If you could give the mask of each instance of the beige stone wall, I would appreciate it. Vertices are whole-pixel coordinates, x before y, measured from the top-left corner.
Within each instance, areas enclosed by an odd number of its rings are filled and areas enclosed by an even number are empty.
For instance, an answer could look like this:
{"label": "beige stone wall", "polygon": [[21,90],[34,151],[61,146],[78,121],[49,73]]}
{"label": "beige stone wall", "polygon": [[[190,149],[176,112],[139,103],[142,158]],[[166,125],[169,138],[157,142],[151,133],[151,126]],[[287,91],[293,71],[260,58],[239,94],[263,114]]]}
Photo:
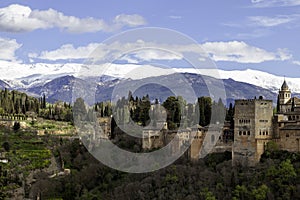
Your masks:
{"label": "beige stone wall", "polygon": [[268,142],[272,141],[272,139],[258,139],[256,143],[257,144],[256,151],[256,162],[259,162],[260,159],[262,154],[263,154],[266,146]]}
{"label": "beige stone wall", "polygon": [[300,130],[296,130],[296,129],[294,130],[281,130],[279,131],[280,135],[279,146],[281,150],[285,150],[293,152],[299,152],[300,150],[300,142],[299,144],[300,138]]}
{"label": "beige stone wall", "polygon": [[234,141],[232,153],[233,165],[238,164],[252,166],[258,162],[263,151],[263,141],[267,141],[272,139],[273,130],[272,127],[272,119],[273,113],[272,100],[267,100],[254,99],[250,100],[235,100],[235,114]]}
{"label": "beige stone wall", "polygon": [[144,149],[148,149],[159,148],[163,146],[163,136],[160,130],[153,130],[149,129],[147,130],[143,130],[143,134],[142,147]]}
{"label": "beige stone wall", "polygon": [[190,154],[190,159],[194,161],[199,159],[200,155],[201,148],[203,144],[204,136],[205,138],[205,133],[204,133],[201,131],[197,131],[193,140],[191,143],[190,150],[189,148]]}

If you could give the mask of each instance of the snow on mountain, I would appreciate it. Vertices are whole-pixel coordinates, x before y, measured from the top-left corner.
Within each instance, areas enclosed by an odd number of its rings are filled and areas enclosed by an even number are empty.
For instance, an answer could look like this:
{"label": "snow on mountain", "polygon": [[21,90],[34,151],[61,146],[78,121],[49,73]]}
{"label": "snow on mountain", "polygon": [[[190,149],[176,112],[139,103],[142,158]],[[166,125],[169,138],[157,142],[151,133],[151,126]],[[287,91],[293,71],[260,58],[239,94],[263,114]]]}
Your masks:
{"label": "snow on mountain", "polygon": [[[249,69],[245,70],[237,70],[229,71],[219,70],[220,77],[223,79],[228,79],[230,78],[236,81],[243,82],[251,84],[265,88],[277,93],[282,84],[284,80],[284,77],[280,76],[278,76],[265,72],[254,70]],[[299,93],[300,93],[300,78],[292,78],[286,77],[285,79],[288,85],[292,92]],[[205,75],[205,71],[203,74]]]}
{"label": "snow on mountain", "polygon": [[[283,77],[274,75],[269,73],[251,69],[243,70],[234,70],[230,71],[211,69],[178,68],[162,68],[150,65],[126,64],[104,64],[96,66],[87,66],[77,63],[55,64],[38,63],[32,64],[26,64],[4,61],[0,61],[0,79],[6,82],[13,88],[19,89],[20,88],[26,89],[35,86],[42,85],[56,78],[68,75],[86,77],[109,76],[107,77],[138,79],[172,74],[177,72],[202,74],[216,78],[228,79],[230,78],[234,80],[251,84],[276,92],[277,92],[283,82],[284,78]],[[286,80],[292,92],[300,93],[300,78],[293,78],[285,77]]]}
{"label": "snow on mountain", "polygon": [[13,88],[28,88],[37,85],[44,84],[52,79],[66,75],[75,75],[79,70],[82,64],[76,64],[72,63],[68,64],[47,64],[43,63],[27,64],[16,63],[4,61],[0,61],[0,69],[1,71],[0,75],[0,79],[4,81],[9,84]]}
{"label": "snow on mountain", "polygon": [[[177,72],[186,73],[184,72],[200,74],[210,76],[215,78],[228,79],[232,79],[236,81],[252,84],[269,90],[273,92],[277,93],[282,84],[284,80],[284,76],[277,76],[266,72],[255,70],[250,69],[242,70],[231,70],[229,71],[217,69],[203,69],[183,68],[177,68],[175,69]],[[285,77],[285,79],[289,87],[292,91],[293,92],[300,93],[300,78],[295,78]]]}

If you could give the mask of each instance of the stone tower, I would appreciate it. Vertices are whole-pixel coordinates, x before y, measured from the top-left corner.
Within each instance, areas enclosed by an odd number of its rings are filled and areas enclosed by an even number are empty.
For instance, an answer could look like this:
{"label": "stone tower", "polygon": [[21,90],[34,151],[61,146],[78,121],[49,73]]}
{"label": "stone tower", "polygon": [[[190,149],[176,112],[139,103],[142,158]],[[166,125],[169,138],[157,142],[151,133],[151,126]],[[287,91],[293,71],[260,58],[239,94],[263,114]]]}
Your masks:
{"label": "stone tower", "polygon": [[232,155],[233,165],[252,166],[259,162],[261,154],[263,153],[265,144],[272,139],[272,121],[273,111],[272,100],[264,100],[261,98],[257,99],[241,100],[235,100],[234,128],[234,142],[232,151]]}
{"label": "stone tower", "polygon": [[279,92],[278,99],[279,97],[279,111],[280,113],[284,113],[290,111],[291,107],[292,106],[288,104],[291,104],[290,99],[291,101],[291,91],[288,86],[285,80],[284,81]]}

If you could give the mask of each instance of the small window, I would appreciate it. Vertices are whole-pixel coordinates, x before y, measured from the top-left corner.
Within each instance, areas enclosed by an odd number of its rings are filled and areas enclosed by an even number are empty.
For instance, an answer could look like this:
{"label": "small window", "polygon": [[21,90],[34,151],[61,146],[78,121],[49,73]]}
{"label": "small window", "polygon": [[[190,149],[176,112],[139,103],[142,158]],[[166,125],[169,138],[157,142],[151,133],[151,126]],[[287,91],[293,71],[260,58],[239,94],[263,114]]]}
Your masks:
{"label": "small window", "polygon": [[260,131],[259,134],[260,135],[263,133]]}
{"label": "small window", "polygon": [[246,131],[243,131],[243,135],[246,135]]}
{"label": "small window", "polygon": [[239,135],[242,135],[242,133],[243,132],[239,131]]}
{"label": "small window", "polygon": [[268,131],[266,131],[266,135],[268,135]]}
{"label": "small window", "polygon": [[263,130],[263,135],[265,135],[265,132]]}
{"label": "small window", "polygon": [[250,135],[250,131],[246,132],[249,134],[247,135]]}
{"label": "small window", "polygon": [[289,137],[289,134],[286,134],[286,137]]}

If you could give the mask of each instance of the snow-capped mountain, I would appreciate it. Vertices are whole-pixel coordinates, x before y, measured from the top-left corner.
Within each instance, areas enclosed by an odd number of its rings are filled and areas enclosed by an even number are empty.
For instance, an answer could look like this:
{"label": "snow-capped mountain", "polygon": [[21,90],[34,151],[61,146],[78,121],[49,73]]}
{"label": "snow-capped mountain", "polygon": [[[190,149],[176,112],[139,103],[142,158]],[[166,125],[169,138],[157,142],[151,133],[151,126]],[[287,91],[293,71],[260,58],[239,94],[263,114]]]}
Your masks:
{"label": "snow-capped mountain", "polygon": [[[255,70],[247,69],[248,70],[244,70],[238,71],[239,70],[229,71],[219,70],[220,75],[222,79],[226,79],[230,78],[236,81],[238,81],[248,83],[268,89],[276,93],[277,93],[282,84],[284,80],[284,77],[280,76],[278,76],[264,72]],[[285,77],[285,79],[289,87],[292,91],[294,93],[300,93],[300,78],[295,78]]]}
{"label": "snow-capped mountain", "polygon": [[[103,64],[99,66],[88,66],[76,63],[58,64],[47,64],[43,63],[27,64],[16,63],[1,61],[0,64],[0,79],[10,86],[11,88],[16,89],[27,90],[31,88],[41,86],[57,78],[69,75],[76,77],[86,78],[88,79],[91,77],[101,76],[104,78],[98,79],[99,84],[106,80],[113,80],[114,78],[123,79],[133,79],[133,80],[159,76],[168,75],[178,72],[183,73],[192,73],[205,75],[220,79],[228,79],[230,78],[236,81],[252,84],[272,91],[276,93],[280,87],[284,79],[283,77],[274,75],[269,73],[256,70],[246,69],[248,70],[234,70],[230,71],[206,69],[182,68],[161,68],[149,65],[125,64]],[[300,93],[300,78],[293,78],[285,77],[286,80],[293,93]]]}

